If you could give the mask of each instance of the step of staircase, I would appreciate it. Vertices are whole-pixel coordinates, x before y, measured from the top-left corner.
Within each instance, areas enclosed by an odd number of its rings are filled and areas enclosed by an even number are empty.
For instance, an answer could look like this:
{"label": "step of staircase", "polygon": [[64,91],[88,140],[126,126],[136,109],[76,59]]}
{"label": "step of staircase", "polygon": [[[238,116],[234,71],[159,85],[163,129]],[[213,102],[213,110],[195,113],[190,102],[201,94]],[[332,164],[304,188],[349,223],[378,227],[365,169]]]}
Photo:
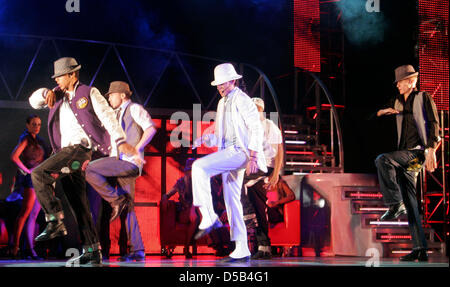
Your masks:
{"label": "step of staircase", "polygon": [[293,141],[300,141],[305,142],[300,144],[305,144],[314,145],[317,141],[317,137],[316,135],[308,134],[304,134],[300,132],[294,131],[285,131],[285,143],[288,144],[294,144]]}
{"label": "step of staircase", "polygon": [[[384,252],[383,256],[386,257],[397,258],[406,255],[411,252],[413,248],[413,244],[411,242],[403,243],[383,243]],[[446,254],[445,249],[445,244],[440,242],[427,242],[427,252],[429,257],[442,257]]]}
{"label": "step of staircase", "polygon": [[287,153],[291,152],[292,154],[296,151],[301,151],[306,152],[304,151],[309,151],[315,154],[330,154],[328,153],[327,152],[327,147],[323,145],[318,145],[303,143],[299,142],[295,142],[292,140],[293,141],[288,141],[286,144],[286,149]]}
{"label": "step of staircase", "polygon": [[382,195],[378,188],[376,187],[356,187],[350,186],[352,187],[344,187],[342,194],[342,199],[345,200],[357,200],[362,201],[360,200],[382,202]]}
{"label": "step of staircase", "polygon": [[318,144],[318,136],[310,125],[303,123],[302,118],[296,115],[283,116],[284,144],[285,142],[285,159],[286,163],[284,167],[285,174],[325,173],[329,173],[342,172],[342,168],[335,168],[335,156],[329,151],[327,146]]}
{"label": "step of staircase", "polygon": [[[410,229],[409,231],[408,225],[404,227],[381,227],[373,228],[373,232],[374,240],[376,241],[385,243],[386,242],[410,242],[411,240]],[[425,236],[427,242],[434,242],[434,233],[433,229],[429,228],[423,228]]]}
{"label": "step of staircase", "polygon": [[341,173],[342,169],[338,167],[327,167],[314,165],[308,166],[296,166],[292,165],[294,166],[289,166],[284,168],[285,175],[302,175],[312,173]]}
{"label": "step of staircase", "polygon": [[384,203],[380,200],[373,200],[371,199],[370,201],[358,200],[352,200],[352,214],[375,214],[379,217],[380,216],[388,210],[388,206],[387,208]]}
{"label": "step of staircase", "polygon": [[362,214],[361,219],[361,224],[363,227],[370,228],[377,228],[386,227],[393,228],[404,227],[408,227],[408,223],[406,215],[401,215],[398,219],[389,221],[380,221],[379,219],[381,215],[379,214]]}
{"label": "step of staircase", "polygon": [[[402,215],[397,219],[390,221],[380,221],[379,219],[383,213],[387,211],[388,207],[383,203],[382,196],[378,186],[345,186],[342,190],[342,200],[351,200],[351,213],[360,216],[362,229],[371,229],[373,234],[373,242],[381,243],[383,247],[383,257],[401,257],[411,252],[413,247],[411,240],[410,230],[408,226],[407,215]],[[423,227],[428,247],[428,252],[429,256],[443,256],[445,253],[445,244],[440,242],[435,242],[434,231],[432,228]]]}

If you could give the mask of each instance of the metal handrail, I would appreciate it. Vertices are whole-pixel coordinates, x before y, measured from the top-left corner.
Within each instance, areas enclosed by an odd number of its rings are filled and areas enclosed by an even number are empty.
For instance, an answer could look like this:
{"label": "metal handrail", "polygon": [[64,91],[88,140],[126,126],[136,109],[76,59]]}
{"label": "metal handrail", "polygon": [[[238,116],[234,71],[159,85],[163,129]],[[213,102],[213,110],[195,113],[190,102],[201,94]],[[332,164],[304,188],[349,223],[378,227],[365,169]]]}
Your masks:
{"label": "metal handrail", "polygon": [[242,63],[241,65],[243,66],[247,66],[253,69],[260,74],[260,79],[263,79],[272,97],[278,117],[278,125],[281,132],[282,138],[283,152],[284,150],[283,159],[283,166],[285,166],[286,160],[286,152],[285,135],[284,128],[282,122],[282,118],[281,107],[280,107],[277,95],[269,79],[264,72],[263,72],[258,68],[250,64],[246,63]]}
{"label": "metal handrail", "polygon": [[[309,74],[321,88],[330,105],[330,109],[336,126],[337,138],[338,141],[339,167],[342,173],[344,169],[344,154],[343,143],[342,132],[340,123],[337,111],[331,94],[324,83],[320,79],[317,75],[309,71],[296,67],[296,69]],[[334,140],[334,134],[331,134],[331,142],[335,141]],[[333,123],[330,124],[333,125]],[[330,128],[333,129],[333,127]]]}

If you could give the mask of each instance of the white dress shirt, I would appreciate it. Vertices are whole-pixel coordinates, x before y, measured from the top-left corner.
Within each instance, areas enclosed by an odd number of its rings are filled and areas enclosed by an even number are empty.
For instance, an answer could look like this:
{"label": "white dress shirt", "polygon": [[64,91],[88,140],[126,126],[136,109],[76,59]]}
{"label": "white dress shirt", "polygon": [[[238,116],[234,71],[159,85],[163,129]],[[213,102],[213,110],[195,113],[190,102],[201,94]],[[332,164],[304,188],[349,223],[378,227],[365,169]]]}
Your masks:
{"label": "white dress shirt", "polygon": [[276,126],[274,122],[266,118],[261,122],[264,130],[264,135],[263,148],[266,161],[268,167],[274,167],[275,162],[275,158],[278,152],[278,144],[282,144],[282,137],[280,129]]}
{"label": "white dress shirt", "polygon": [[[117,112],[120,108],[119,122],[121,125],[125,109],[129,106],[131,116],[136,123],[141,127],[143,131],[155,125],[150,115],[141,104],[134,103],[130,100],[125,102],[117,109],[114,111]],[[119,157],[121,159],[132,163],[141,168],[143,168],[139,164],[135,162],[133,158],[121,153]],[[117,157],[117,147],[114,141],[111,141],[111,147],[112,147],[110,155],[112,157]],[[141,158],[144,158],[144,151],[140,152]]]}

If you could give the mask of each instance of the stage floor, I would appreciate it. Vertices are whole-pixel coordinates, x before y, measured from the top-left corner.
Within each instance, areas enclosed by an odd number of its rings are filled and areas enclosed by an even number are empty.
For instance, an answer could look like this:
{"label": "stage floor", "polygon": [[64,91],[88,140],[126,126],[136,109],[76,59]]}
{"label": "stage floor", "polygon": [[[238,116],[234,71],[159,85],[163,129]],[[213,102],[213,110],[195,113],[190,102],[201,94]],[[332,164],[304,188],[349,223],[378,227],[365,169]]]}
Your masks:
{"label": "stage floor", "polygon": [[[81,265],[81,267],[177,267],[272,267],[364,267],[370,265],[369,258],[363,257],[343,257],[339,256],[333,257],[277,257],[270,260],[253,260],[243,263],[222,263],[218,257],[207,255],[198,255],[191,259],[186,259],[181,255],[176,255],[169,259],[163,256],[148,255],[144,262],[119,262],[116,257],[112,257],[108,260],[104,260],[103,264],[99,266],[87,265]],[[449,261],[447,257],[430,257],[428,262],[402,262],[397,258],[380,258],[378,267],[445,267],[449,268]],[[44,260],[43,261],[0,259],[0,267],[66,267],[66,260]]]}

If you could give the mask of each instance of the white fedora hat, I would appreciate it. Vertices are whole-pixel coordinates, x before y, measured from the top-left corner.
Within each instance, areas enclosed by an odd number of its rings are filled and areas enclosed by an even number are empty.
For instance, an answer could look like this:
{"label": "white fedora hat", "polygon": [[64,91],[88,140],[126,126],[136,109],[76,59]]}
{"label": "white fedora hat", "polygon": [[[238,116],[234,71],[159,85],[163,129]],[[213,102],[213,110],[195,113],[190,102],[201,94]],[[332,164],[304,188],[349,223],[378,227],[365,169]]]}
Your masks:
{"label": "white fedora hat", "polygon": [[230,63],[224,63],[215,67],[214,72],[214,81],[211,82],[211,85],[214,86],[220,85],[227,82],[232,80],[236,80],[242,78],[242,76],[237,74],[235,70],[233,65]]}

